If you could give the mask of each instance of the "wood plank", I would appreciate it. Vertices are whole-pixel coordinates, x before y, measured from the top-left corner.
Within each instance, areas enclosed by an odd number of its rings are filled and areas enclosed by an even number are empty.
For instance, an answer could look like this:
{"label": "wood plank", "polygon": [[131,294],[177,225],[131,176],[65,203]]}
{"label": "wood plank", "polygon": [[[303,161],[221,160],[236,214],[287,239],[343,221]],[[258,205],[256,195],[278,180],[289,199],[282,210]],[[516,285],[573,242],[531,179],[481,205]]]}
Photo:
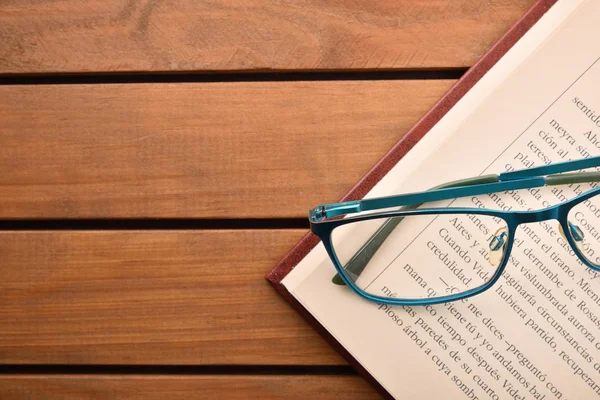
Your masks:
{"label": "wood plank", "polygon": [[306,217],[307,210],[322,202],[337,201],[452,85],[453,81],[393,81],[364,81],[150,84],[0,86],[0,218],[241,218]]}
{"label": "wood plank", "polygon": [[382,398],[359,376],[290,376],[240,375],[228,376],[210,375],[204,376],[116,375],[0,375],[0,398],[15,400],[24,399],[33,400],[37,399],[44,400],[80,400],[104,398],[117,399],[173,399],[228,399],[232,400],[253,398],[278,400],[297,399],[332,400],[375,399]]}
{"label": "wood plank", "polygon": [[174,364],[215,365],[220,364],[253,365],[344,365],[345,361],[269,286],[264,277],[305,232],[297,230],[209,230],[195,231],[0,231],[0,364]]}
{"label": "wood plank", "polygon": [[524,13],[535,0],[396,0],[319,2],[315,1],[290,2],[259,0],[239,2],[228,0],[203,1],[181,0],[154,1],[106,0],[69,1],[7,0],[0,3],[0,74],[91,72],[281,70],[445,68],[470,66]]}

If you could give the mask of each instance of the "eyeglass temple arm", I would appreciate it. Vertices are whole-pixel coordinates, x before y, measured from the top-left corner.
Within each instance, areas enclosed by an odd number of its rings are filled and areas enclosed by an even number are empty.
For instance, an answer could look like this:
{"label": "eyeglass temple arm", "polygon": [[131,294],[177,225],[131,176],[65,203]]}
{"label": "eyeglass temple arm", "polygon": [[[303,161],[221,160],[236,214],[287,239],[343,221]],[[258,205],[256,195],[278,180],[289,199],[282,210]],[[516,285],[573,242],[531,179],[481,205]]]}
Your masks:
{"label": "eyeglass temple arm", "polygon": [[545,176],[558,174],[566,172],[578,171],[584,169],[592,168],[600,166],[600,156],[583,159],[550,164],[546,165],[509,172],[500,173],[499,178],[500,181],[505,181],[528,178]]}
{"label": "eyeglass temple arm", "polygon": [[[347,274],[355,280],[359,277],[368,263],[379,248],[391,233],[403,219],[403,217],[389,218],[367,241],[343,267]],[[546,177],[543,184],[529,187],[544,186],[544,184],[551,186],[578,183],[600,182],[600,172],[579,172],[574,173],[551,175]],[[498,175],[489,175],[471,178],[449,182],[430,189],[430,191],[436,191],[440,189],[448,189],[481,185],[492,186],[488,184],[495,184],[501,179],[502,174]],[[406,206],[402,206],[399,210],[407,210],[416,209],[426,202]],[[345,283],[337,273],[331,281],[339,286]],[[545,166],[539,168],[546,168],[551,166]],[[507,188],[501,190],[511,190]],[[531,180],[526,178],[525,181]]]}
{"label": "eyeglass temple arm", "polygon": [[[567,183],[576,183],[598,181],[600,176],[597,172],[593,172],[556,175],[561,173],[600,166],[600,156],[586,159],[553,164],[521,170],[503,173],[499,175],[489,175],[497,178],[490,183],[434,188],[428,191],[376,198],[321,205],[309,211],[309,217],[312,222],[317,222],[327,218],[366,211],[424,203],[476,195],[486,194],[511,190],[515,190]],[[547,176],[540,176],[544,174],[552,174]],[[565,183],[555,183],[560,181]]]}

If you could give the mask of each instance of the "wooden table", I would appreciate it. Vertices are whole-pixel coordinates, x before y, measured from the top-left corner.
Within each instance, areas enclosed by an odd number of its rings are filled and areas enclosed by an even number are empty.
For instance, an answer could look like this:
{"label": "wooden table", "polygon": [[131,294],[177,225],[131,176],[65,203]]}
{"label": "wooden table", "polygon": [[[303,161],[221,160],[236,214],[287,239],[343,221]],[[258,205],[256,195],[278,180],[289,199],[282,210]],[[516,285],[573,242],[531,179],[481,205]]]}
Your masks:
{"label": "wooden table", "polygon": [[307,230],[306,211],[316,203],[337,201],[534,2],[530,0],[385,0],[370,1],[190,0],[5,0],[0,3],[0,392],[2,399],[262,398],[363,399],[378,395],[273,291],[263,277]]}

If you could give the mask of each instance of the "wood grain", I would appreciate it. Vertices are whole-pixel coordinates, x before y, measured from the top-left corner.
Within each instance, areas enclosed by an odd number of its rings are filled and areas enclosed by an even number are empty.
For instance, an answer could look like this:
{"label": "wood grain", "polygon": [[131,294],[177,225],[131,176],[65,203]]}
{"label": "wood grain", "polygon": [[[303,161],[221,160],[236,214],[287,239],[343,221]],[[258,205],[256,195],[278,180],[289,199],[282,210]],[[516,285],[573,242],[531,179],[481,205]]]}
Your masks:
{"label": "wood grain", "polygon": [[209,230],[205,231],[0,231],[0,364],[175,364],[214,365],[219,364],[256,365],[341,365],[346,364],[303,319],[269,286],[264,277],[305,232],[296,230]]}
{"label": "wood grain", "polygon": [[242,375],[230,376],[208,375],[204,376],[112,375],[0,375],[0,398],[15,400],[25,399],[32,400],[38,399],[43,400],[81,400],[105,398],[116,399],[142,399],[146,400],[161,399],[225,399],[235,400],[248,399],[283,400],[292,399],[337,400],[380,399],[381,397],[359,376],[288,376]]}
{"label": "wood grain", "polygon": [[254,218],[305,217],[308,209],[320,203],[339,200],[450,87],[454,81],[392,81],[276,82],[236,83],[65,85],[0,86],[0,219],[39,218]]}
{"label": "wood grain", "polygon": [[198,1],[190,0],[94,0],[80,1],[58,0],[5,0],[0,3],[0,74],[91,72],[283,70],[445,68],[470,66],[533,4],[534,0],[394,0],[325,2],[314,0],[287,2],[276,0],[249,0],[242,2],[231,0]]}

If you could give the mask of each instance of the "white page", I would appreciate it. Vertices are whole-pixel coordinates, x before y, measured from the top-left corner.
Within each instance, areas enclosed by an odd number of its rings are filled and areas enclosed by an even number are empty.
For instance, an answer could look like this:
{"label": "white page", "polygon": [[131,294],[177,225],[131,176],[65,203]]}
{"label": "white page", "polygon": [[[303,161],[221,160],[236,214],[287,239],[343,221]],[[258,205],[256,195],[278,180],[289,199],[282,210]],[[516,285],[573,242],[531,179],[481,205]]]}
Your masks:
{"label": "white page", "polygon": [[[600,326],[592,317],[600,313],[600,276],[585,267],[561,245],[555,226],[549,232],[537,223],[519,228],[512,255],[513,259],[496,285],[484,293],[464,301],[429,307],[383,307],[362,299],[345,287],[331,284],[335,269],[320,244],[284,279],[283,284],[390,393],[399,398],[502,398],[553,399],[595,398],[600,392]],[[600,154],[600,144],[596,144],[593,135],[600,135],[600,128],[575,104],[575,98],[600,114],[600,49],[596,44],[600,31],[600,1],[563,1],[558,3],[436,126],[371,192],[368,197],[422,190],[451,180],[531,166]],[[576,194],[573,188],[561,187],[562,192],[552,192],[552,188],[542,188],[540,199],[527,192],[519,194],[528,208],[543,208],[542,200],[555,204]],[[550,289],[555,304],[563,304],[566,315],[561,314],[539,288]],[[578,331],[572,318],[585,322]],[[446,347],[439,344],[440,333],[447,339]],[[529,249],[541,263],[526,255],[525,249]],[[425,326],[429,327],[439,335],[428,336]],[[566,129],[570,136],[556,131],[558,125]],[[402,320],[399,327],[393,318],[394,314]],[[455,316],[459,314],[466,318],[461,323]],[[568,290],[575,296],[570,299],[564,293]],[[439,323],[445,319],[450,323],[444,327]],[[578,191],[591,186],[582,184]],[[542,136],[553,138],[545,142]],[[528,302],[533,297],[535,306]],[[488,200],[486,206],[495,206]]]}

